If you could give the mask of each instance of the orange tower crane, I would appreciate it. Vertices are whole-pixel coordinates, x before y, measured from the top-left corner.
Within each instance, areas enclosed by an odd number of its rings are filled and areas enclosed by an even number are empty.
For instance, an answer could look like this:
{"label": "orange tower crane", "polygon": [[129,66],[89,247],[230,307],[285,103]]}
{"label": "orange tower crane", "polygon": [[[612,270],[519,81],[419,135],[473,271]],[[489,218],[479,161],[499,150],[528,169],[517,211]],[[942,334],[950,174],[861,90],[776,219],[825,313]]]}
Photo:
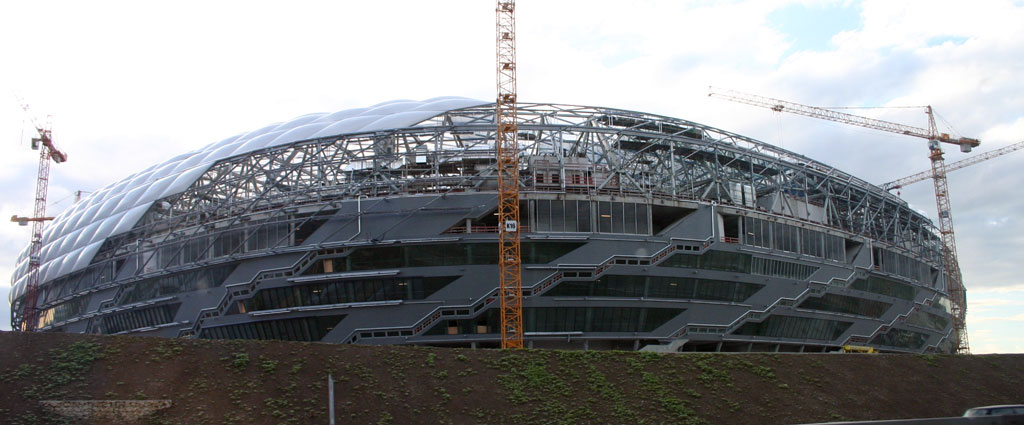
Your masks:
{"label": "orange tower crane", "polygon": [[966,303],[965,290],[957,257],[955,240],[946,174],[946,168],[940,143],[958,144],[963,152],[968,152],[980,144],[979,140],[971,138],[954,138],[947,134],[938,132],[931,106],[925,107],[929,125],[926,129],[870,118],[858,116],[823,108],[804,105],[776,99],[728,90],[709,89],[709,95],[741,103],[768,108],[777,112],[786,112],[853,125],[921,138],[928,140],[931,164],[931,176],[933,180],[938,211],[939,227],[943,244],[943,255],[949,294],[951,299],[955,349],[960,353],[970,353],[965,321],[966,317]]}
{"label": "orange tower crane", "polygon": [[501,341],[502,348],[523,348],[524,328],[522,309],[521,254],[520,248],[519,213],[519,179],[516,77],[514,0],[498,0],[496,12],[497,44],[497,96],[495,110],[496,134],[495,142],[497,162],[499,239],[499,282]]}
{"label": "orange tower crane", "polygon": [[[11,221],[23,226],[32,223],[32,228],[28,274],[28,278],[22,311],[20,329],[24,331],[33,331],[38,323],[36,307],[39,279],[41,236],[45,221],[54,219],[45,215],[48,186],[50,161],[61,164],[67,160],[67,155],[56,148],[52,139],[51,126],[49,122],[44,126],[39,124],[33,119],[33,124],[39,136],[31,139],[31,148],[40,152],[36,188],[34,210],[32,217],[12,216]],[[23,110],[28,111],[28,106],[22,103]]]}

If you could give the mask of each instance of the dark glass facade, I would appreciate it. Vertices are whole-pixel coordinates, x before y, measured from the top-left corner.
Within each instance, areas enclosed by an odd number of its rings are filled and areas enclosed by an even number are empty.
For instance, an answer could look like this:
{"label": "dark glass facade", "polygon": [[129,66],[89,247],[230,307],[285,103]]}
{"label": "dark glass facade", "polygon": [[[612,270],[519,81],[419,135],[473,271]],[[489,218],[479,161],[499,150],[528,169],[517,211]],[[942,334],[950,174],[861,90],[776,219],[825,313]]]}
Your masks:
{"label": "dark glass facade", "polygon": [[181,303],[176,303],[136,309],[104,315],[102,319],[104,333],[110,334],[122,332],[130,330],[157,326],[173,322],[174,317],[180,307]]}
{"label": "dark glass facade", "polygon": [[571,232],[594,233],[637,234],[645,235],[650,234],[650,212],[647,204],[609,201],[605,202],[566,200],[537,200],[530,203],[534,229],[539,232]]}
{"label": "dark glass facade", "polygon": [[876,336],[870,341],[870,344],[884,346],[908,349],[918,349],[922,347],[928,339],[928,335],[921,332],[899,329],[891,329],[883,333]]}
{"label": "dark glass facade", "polygon": [[674,278],[655,276],[607,275],[592,282],[574,281],[566,281],[547,291],[544,296],[619,297],[686,299],[731,302],[743,302],[764,286],[760,284],[693,278]]}
{"label": "dark glass facade", "polygon": [[243,302],[245,311],[254,311],[309,306],[394,300],[420,300],[428,297],[453,281],[456,277],[417,277],[413,278],[365,279],[332,281],[294,286],[264,289],[255,293],[253,297]]}
{"label": "dark glass facade", "polygon": [[[332,264],[328,267],[322,263],[316,268],[310,269],[307,274],[327,273],[328,268],[336,272],[369,270],[393,268],[450,266],[469,265],[489,265],[497,263],[497,243],[460,243],[454,244],[398,246],[375,248],[361,248],[353,250],[349,255],[329,260]],[[583,245],[582,243],[566,242],[521,243],[522,261],[527,264],[541,264],[548,263]]]}
{"label": "dark glass facade", "polygon": [[199,334],[199,338],[210,339],[252,339],[302,341],[320,341],[335,327],[344,319],[346,315],[331,315],[272,320],[266,320],[206,328]]}
{"label": "dark glass facade", "polygon": [[57,323],[72,318],[81,314],[84,310],[91,298],[90,294],[77,297],[65,302],[56,305],[41,312],[39,317],[37,327],[42,327],[47,326],[53,323]]}
{"label": "dark glass facade", "polygon": [[229,265],[223,265],[171,274],[161,277],[142,280],[132,284],[118,303],[120,305],[133,303],[150,299],[165,297],[182,293],[211,288],[220,286],[236,267],[233,263]]}
{"label": "dark glass facade", "polygon": [[806,279],[818,269],[817,267],[786,261],[756,257],[746,254],[712,250],[699,255],[685,254],[676,254],[658,266],[703,269],[778,277],[801,280]]}
{"label": "dark glass facade", "polygon": [[585,307],[584,307],[553,307],[549,308],[530,308],[524,309],[524,317],[526,324],[527,332],[566,332],[570,331],[587,332],[650,332],[684,311],[684,309],[660,308]]}
{"label": "dark glass facade", "polygon": [[804,280],[808,278],[819,269],[818,267],[787,261],[754,257],[751,263],[751,273],[759,275],[777,277],[800,280]]}
{"label": "dark glass facade", "polygon": [[[685,311],[685,309],[669,308],[592,307],[538,307],[524,309],[524,319],[527,332],[554,333],[589,332],[622,332],[626,333],[651,332]],[[428,335],[500,333],[500,322],[497,309],[489,309],[480,314],[477,318],[465,319],[455,319],[443,321],[428,331]]]}
{"label": "dark glass facade", "polygon": [[884,272],[904,277],[929,286],[933,285],[930,275],[931,268],[927,265],[908,256],[894,252],[890,250],[878,248],[874,248],[873,253],[873,259],[877,269]]}
{"label": "dark glass facade", "polygon": [[708,251],[701,255],[683,254],[678,254],[674,255],[663,262],[658,266],[667,267],[673,267],[690,268],[745,273],[749,274],[751,270],[751,256],[748,254],[743,254],[721,251]]}
{"label": "dark glass facade", "polygon": [[826,294],[817,298],[809,298],[800,304],[798,308],[858,315],[876,318],[880,318],[888,311],[892,304],[878,301],[837,294]]}
{"label": "dark glass facade", "polygon": [[749,217],[743,217],[743,228],[741,232],[743,243],[755,246],[802,254],[837,261],[845,261],[844,238],[819,231],[778,222],[770,222],[765,220]]}
{"label": "dark glass facade", "polygon": [[882,295],[907,300],[914,300],[920,290],[910,285],[883,278],[871,276],[865,279],[856,279],[849,287],[849,288]]}
{"label": "dark glass facade", "polygon": [[908,316],[906,323],[910,325],[918,326],[936,331],[942,331],[949,326],[949,319],[939,315],[924,311],[916,311]]}
{"label": "dark glass facade", "polygon": [[732,334],[739,335],[774,337],[830,341],[838,339],[853,323],[851,322],[779,315],[773,315],[761,322],[747,322]]}

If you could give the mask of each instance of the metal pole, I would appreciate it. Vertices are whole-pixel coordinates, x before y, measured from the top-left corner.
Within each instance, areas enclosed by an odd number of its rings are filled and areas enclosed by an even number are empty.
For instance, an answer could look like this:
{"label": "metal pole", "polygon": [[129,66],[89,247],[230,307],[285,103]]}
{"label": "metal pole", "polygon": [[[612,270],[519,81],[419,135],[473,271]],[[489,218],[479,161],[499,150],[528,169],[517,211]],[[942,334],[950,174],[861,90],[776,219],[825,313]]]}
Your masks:
{"label": "metal pole", "polygon": [[329,407],[329,415],[330,425],[335,425],[335,416],[334,393],[334,383],[333,378],[330,373],[328,376],[328,385],[329,399],[328,403]]}

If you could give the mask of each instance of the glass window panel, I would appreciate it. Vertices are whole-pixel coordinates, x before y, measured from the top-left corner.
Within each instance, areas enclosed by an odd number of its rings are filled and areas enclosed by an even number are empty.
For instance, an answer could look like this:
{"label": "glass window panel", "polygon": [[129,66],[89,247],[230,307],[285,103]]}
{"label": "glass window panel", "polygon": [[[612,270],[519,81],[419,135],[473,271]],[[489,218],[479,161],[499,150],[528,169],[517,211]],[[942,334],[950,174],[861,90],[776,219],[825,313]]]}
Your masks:
{"label": "glass window panel", "polygon": [[636,203],[623,203],[623,220],[624,226],[623,231],[624,233],[633,234],[637,234],[637,224]]}
{"label": "glass window panel", "polygon": [[565,222],[565,201],[557,200],[551,202],[551,226],[550,230],[553,232],[562,232],[566,231]]}
{"label": "glass window panel", "polygon": [[550,211],[551,207],[551,201],[545,200],[536,200],[537,210],[536,219],[537,231],[544,232],[551,230],[551,215]]}
{"label": "glass window panel", "polygon": [[772,243],[774,236],[772,232],[773,228],[771,225],[771,223],[763,220],[758,220],[760,224],[759,226],[761,234],[762,242],[762,247],[769,248],[774,248]]}
{"label": "glass window panel", "polygon": [[801,245],[802,253],[817,257],[823,257],[822,238],[822,234],[823,233],[807,229],[800,229],[802,238]]}
{"label": "glass window panel", "polygon": [[780,223],[774,223],[773,228],[773,248],[780,250],[786,250],[787,246],[785,239],[785,225]]}
{"label": "glass window panel", "polygon": [[577,232],[581,231],[578,226],[578,220],[577,201],[574,200],[564,201],[565,209],[564,213],[565,219],[565,232]]}
{"label": "glass window panel", "polygon": [[612,207],[611,202],[601,201],[598,204],[598,232],[603,233],[607,233],[612,232]]}
{"label": "glass window panel", "polygon": [[593,232],[591,216],[591,209],[592,203],[589,201],[580,201],[577,203],[578,209],[578,228],[580,232]]}
{"label": "glass window panel", "polygon": [[950,322],[948,318],[924,311],[914,311],[907,319],[907,323],[912,325],[924,327],[937,331],[944,332],[947,328]]}
{"label": "glass window panel", "polygon": [[637,204],[636,212],[637,220],[637,233],[645,235],[650,235],[651,232],[650,225],[648,204]]}
{"label": "glass window panel", "polygon": [[759,237],[760,235],[759,230],[760,224],[759,220],[749,217],[743,217],[743,230],[741,233],[741,240],[746,244],[756,246],[762,246]]}
{"label": "glass window panel", "polygon": [[166,267],[176,266],[176,265],[180,264],[178,252],[181,247],[181,243],[171,243],[166,245],[165,245],[158,249],[158,261]]}
{"label": "glass window panel", "polygon": [[624,233],[623,216],[624,218],[623,207],[623,202],[613,202],[611,210],[612,233]]}
{"label": "glass window panel", "polygon": [[800,253],[800,229],[798,227],[787,225],[788,238],[790,245],[790,252]]}

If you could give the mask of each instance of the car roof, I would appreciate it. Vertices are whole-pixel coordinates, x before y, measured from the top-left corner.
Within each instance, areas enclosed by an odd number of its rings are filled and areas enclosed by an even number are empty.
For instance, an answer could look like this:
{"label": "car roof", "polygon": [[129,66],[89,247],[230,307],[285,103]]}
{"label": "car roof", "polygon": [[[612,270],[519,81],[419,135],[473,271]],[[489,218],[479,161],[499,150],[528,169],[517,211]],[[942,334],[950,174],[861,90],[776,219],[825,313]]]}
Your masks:
{"label": "car roof", "polygon": [[1024,404],[1009,404],[1007,405],[995,405],[975,407],[969,410],[980,409],[1004,408],[1024,408]]}

